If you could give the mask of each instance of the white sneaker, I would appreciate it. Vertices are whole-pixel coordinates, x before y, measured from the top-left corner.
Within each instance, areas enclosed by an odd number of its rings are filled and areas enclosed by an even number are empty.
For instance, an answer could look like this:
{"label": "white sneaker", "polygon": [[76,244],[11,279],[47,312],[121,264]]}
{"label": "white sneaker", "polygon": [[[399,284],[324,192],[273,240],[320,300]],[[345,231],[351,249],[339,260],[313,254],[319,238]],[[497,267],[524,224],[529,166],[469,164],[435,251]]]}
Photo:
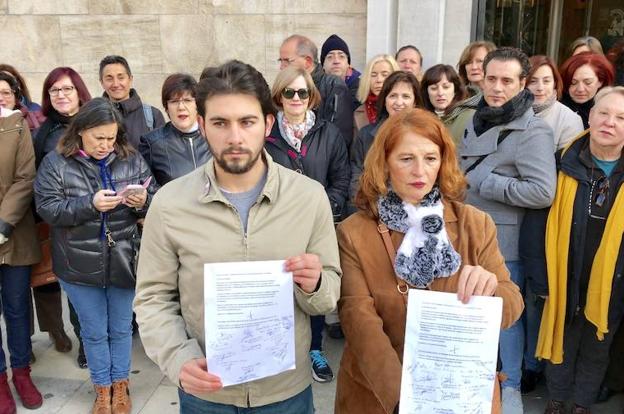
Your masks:
{"label": "white sneaker", "polygon": [[502,392],[502,414],[523,414],[523,405],[521,393],[520,391],[510,387],[503,387]]}

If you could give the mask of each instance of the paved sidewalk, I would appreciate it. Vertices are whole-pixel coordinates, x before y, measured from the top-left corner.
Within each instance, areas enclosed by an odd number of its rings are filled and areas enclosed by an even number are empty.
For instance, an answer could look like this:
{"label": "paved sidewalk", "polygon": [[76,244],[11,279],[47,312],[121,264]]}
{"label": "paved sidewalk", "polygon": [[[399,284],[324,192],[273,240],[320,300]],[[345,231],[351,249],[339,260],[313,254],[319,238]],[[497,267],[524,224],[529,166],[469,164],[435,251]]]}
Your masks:
{"label": "paved sidewalk", "polygon": [[[39,410],[27,410],[18,405],[18,414],[42,413],[51,414],[89,414],[94,398],[94,394],[87,370],[82,370],[77,367],[75,360],[77,352],[77,342],[70,331],[72,325],[66,320],[66,330],[69,336],[74,339],[74,348],[69,354],[62,354],[55,351],[47,335],[39,332],[33,336],[33,348],[37,361],[32,367],[33,379],[44,396],[44,404]],[[139,337],[134,336],[131,378],[131,392],[133,403],[133,413],[148,414],[173,414],[179,412],[177,390],[161,373],[159,369],[145,355]],[[324,384],[314,383],[313,388],[316,414],[332,414],[336,381],[332,382]],[[542,414],[546,403],[544,385],[536,391],[525,397],[525,414]],[[342,352],[343,340],[327,339],[324,343],[330,364],[336,374]],[[621,414],[624,406],[624,395],[618,395],[605,404],[596,407],[592,414]],[[4,321],[2,323],[4,349],[6,349]]]}

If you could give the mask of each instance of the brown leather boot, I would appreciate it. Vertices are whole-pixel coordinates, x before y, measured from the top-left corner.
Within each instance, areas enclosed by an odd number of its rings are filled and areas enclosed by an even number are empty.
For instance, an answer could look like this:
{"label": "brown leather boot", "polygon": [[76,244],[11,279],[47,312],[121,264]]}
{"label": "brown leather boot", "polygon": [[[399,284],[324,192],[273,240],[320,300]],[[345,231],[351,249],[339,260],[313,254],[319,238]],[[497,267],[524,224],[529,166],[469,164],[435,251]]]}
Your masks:
{"label": "brown leather boot", "polygon": [[563,401],[554,400],[550,400],[547,405],[544,414],[566,414],[565,407],[565,405]]}
{"label": "brown leather boot", "polygon": [[574,404],[573,408],[572,409],[572,414],[590,414],[590,408],[584,407]]}
{"label": "brown leather boot", "polygon": [[113,382],[112,387],[112,414],[130,414],[132,409],[132,405],[129,393],[129,379]]}
{"label": "brown leather boot", "polygon": [[96,398],[93,405],[92,414],[111,414],[111,386],[105,386],[93,385],[96,393]]}
{"label": "brown leather boot", "polygon": [[55,348],[58,352],[65,353],[71,351],[72,347],[72,343],[70,339],[66,334],[64,330],[57,330],[53,331],[48,332],[50,340],[54,343]]}

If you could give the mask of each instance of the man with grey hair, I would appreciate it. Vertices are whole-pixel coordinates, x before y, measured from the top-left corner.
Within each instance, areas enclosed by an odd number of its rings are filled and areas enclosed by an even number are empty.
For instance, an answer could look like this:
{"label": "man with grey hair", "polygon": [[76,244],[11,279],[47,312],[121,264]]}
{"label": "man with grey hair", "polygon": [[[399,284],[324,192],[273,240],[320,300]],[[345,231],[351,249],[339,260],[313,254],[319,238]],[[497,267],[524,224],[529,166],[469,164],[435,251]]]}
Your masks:
{"label": "man with grey hair", "polygon": [[339,129],[349,148],[353,134],[353,115],[351,103],[351,95],[347,86],[341,78],[324,72],[322,64],[318,61],[318,49],[314,42],[305,36],[294,34],[285,39],[280,48],[278,61],[282,70],[291,65],[304,69],[311,75],[315,84],[321,95],[321,103],[316,112],[319,117],[335,124]]}

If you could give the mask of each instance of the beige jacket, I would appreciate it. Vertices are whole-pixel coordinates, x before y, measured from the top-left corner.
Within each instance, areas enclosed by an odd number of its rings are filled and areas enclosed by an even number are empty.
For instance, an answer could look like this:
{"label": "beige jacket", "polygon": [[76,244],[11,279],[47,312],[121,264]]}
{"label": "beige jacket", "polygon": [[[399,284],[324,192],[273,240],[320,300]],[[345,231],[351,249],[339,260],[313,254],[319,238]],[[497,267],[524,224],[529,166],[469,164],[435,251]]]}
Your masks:
{"label": "beige jacket", "polygon": [[142,341],[147,354],[175,384],[179,384],[179,372],[184,362],[205,356],[203,281],[204,263],[233,261],[278,260],[307,252],[318,255],[323,265],[320,288],[311,295],[294,286],[296,369],[274,376],[244,384],[227,387],[218,392],[197,396],[210,401],[242,407],[261,406],[290,398],[307,388],[311,382],[311,369],[308,355],[311,337],[309,315],[327,314],[336,307],[340,292],[340,270],[338,248],[329,201],[322,186],[309,178],[278,165],[264,152],[268,167],[267,183],[249,213],[248,232],[244,235],[238,214],[219,189],[215,177],[213,159],[197,170],[164,186],[155,196],[146,218],[141,248],[134,305]]}

